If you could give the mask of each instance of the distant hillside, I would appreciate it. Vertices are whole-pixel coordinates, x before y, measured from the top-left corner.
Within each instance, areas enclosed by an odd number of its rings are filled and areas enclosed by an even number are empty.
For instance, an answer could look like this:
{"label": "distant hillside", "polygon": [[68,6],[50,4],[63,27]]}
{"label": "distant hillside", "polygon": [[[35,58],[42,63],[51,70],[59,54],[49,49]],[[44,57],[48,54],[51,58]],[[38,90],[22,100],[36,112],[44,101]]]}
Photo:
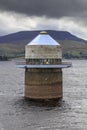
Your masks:
{"label": "distant hillside", "polygon": [[[19,32],[7,35],[3,36],[0,36],[0,43],[12,43],[26,40],[30,40],[29,41],[36,37],[39,33],[41,31],[22,31],[20,32]],[[87,41],[83,39],[77,37],[66,31],[60,31],[46,30],[55,40],[73,40],[74,41],[83,42],[87,43]]]}
{"label": "distant hillside", "polygon": [[83,59],[87,59],[87,43],[77,41],[67,40],[59,40],[61,41],[57,41],[61,44],[62,47],[63,57],[67,59],[75,58],[78,59],[78,58]]}
{"label": "distant hillside", "polygon": [[[0,36],[0,56],[15,57],[24,56],[25,50],[25,45],[31,41],[32,39],[38,35],[40,31],[23,31],[19,32],[11,34],[4,36]],[[59,31],[47,30],[48,33],[57,41],[62,45],[63,53],[63,57],[68,58],[83,58],[87,59],[87,41],[83,39],[77,37],[68,32],[64,31]]]}

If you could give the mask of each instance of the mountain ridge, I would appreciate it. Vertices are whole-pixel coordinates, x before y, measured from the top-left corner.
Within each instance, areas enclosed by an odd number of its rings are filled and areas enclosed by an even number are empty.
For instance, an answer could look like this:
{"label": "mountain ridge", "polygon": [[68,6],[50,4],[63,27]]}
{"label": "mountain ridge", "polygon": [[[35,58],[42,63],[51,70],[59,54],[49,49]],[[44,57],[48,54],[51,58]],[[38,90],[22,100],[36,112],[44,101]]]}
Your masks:
{"label": "mountain ridge", "polygon": [[[22,31],[14,33],[8,34],[9,35],[0,36],[0,44],[3,43],[13,43],[25,40],[29,40],[30,41],[34,39],[32,38],[35,38],[39,33],[40,32],[43,30],[39,30],[37,31]],[[70,40],[82,42],[87,43],[87,41],[78,37],[74,35],[69,32],[65,31],[61,31],[49,30],[44,30],[48,32],[48,34],[56,40],[58,41],[59,40]]]}

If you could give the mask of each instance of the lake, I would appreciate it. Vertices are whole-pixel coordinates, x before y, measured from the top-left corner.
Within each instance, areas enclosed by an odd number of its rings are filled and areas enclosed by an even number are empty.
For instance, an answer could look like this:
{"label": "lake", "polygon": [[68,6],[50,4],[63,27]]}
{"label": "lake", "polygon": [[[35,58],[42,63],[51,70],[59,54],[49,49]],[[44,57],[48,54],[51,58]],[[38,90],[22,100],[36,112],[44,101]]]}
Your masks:
{"label": "lake", "polygon": [[37,102],[26,100],[24,98],[24,69],[17,68],[16,65],[16,61],[14,60],[12,61],[8,61],[0,62],[0,130],[87,130],[87,60],[75,60],[69,61],[71,60],[65,60],[72,62],[73,66],[73,67],[67,69],[63,69],[63,97],[62,101],[61,101],[54,103]]}

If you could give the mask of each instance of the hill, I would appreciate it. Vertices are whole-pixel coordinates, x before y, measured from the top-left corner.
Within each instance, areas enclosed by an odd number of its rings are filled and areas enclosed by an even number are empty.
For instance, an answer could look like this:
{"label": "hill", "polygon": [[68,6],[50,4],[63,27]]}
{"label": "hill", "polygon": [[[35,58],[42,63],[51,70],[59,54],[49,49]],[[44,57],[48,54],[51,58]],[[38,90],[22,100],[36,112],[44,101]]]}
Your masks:
{"label": "hill", "polygon": [[[12,33],[14,34],[9,34],[4,36],[0,36],[0,43],[12,43],[26,40],[30,41],[31,40],[38,35],[40,31],[20,31],[22,32]],[[70,33],[66,31],[59,31],[49,30],[45,30],[56,40],[70,40],[74,41],[83,42],[87,43],[87,41],[83,39],[79,38],[74,35],[73,35]]]}
{"label": "hill", "polygon": [[[0,36],[0,56],[14,57],[23,56],[24,56],[24,51],[25,45],[31,41],[32,39],[38,35],[40,31],[23,31],[19,32],[3,36]],[[63,51],[63,56],[66,58],[87,58],[87,41],[83,39],[77,37],[66,31],[60,31],[46,30],[52,37],[62,45]]]}

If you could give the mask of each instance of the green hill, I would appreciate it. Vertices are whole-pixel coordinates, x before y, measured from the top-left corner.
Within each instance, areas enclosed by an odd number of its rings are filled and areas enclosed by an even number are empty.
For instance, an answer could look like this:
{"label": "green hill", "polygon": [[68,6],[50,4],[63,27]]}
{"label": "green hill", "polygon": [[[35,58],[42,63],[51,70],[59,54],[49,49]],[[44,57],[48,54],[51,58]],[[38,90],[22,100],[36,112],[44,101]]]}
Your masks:
{"label": "green hill", "polygon": [[78,59],[76,58],[87,59],[87,43],[75,41],[69,40],[64,40],[62,41],[63,40],[59,41],[62,47],[63,55],[64,58],[69,58],[67,59],[75,58]]}
{"label": "green hill", "polygon": [[[19,57],[23,57],[25,53],[25,45],[31,41],[35,36],[37,36],[40,31],[21,31],[23,32],[19,32],[12,34],[11,34],[4,36],[0,37],[0,56],[5,56],[9,58]],[[57,31],[48,30],[48,33],[56,40],[61,44],[63,52],[63,57],[66,58],[78,58],[87,59],[87,41],[86,41],[71,34],[67,32]]]}

